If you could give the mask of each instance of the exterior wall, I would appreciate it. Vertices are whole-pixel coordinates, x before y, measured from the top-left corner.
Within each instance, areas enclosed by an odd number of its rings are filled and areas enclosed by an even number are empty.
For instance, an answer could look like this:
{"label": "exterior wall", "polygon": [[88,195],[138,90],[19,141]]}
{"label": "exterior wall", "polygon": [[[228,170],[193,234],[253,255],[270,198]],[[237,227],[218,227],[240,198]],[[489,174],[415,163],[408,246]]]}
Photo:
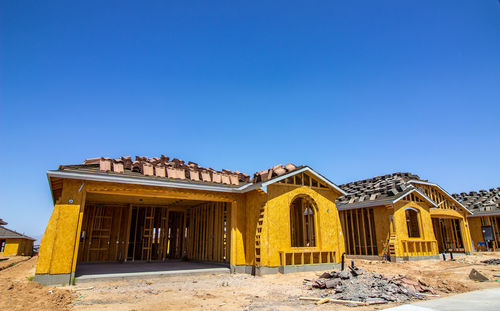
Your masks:
{"label": "exterior wall", "polygon": [[383,257],[386,251],[385,247],[386,247],[390,237],[390,218],[393,212],[391,206],[378,206],[374,208],[374,215],[375,227],[377,242],[377,248],[379,256]]}
{"label": "exterior wall", "polygon": [[488,248],[484,246],[479,247],[478,244],[480,242],[484,243],[484,237],[482,232],[482,228],[483,224],[487,226],[493,226],[493,232],[494,240],[491,246],[495,249],[500,246],[500,234],[499,230],[500,216],[496,215],[492,215],[494,216],[490,216],[468,217],[467,219],[469,226],[472,243],[474,248],[478,250],[485,250]]}
{"label": "exterior wall", "polygon": [[[429,205],[421,202],[407,201],[402,200],[394,204],[394,225],[397,238],[396,256],[399,257],[430,256],[439,255],[437,243],[433,228]],[[418,221],[420,234],[420,238],[410,238],[408,232],[406,214],[406,208],[412,208],[418,211]],[[405,251],[406,248],[409,251]]]}
{"label": "exterior wall", "polygon": [[[263,226],[261,242],[262,261],[260,265],[271,268],[280,266],[280,252],[285,251],[335,251],[335,262],[340,261],[341,254],[344,252],[344,240],[340,223],[339,215],[336,207],[335,200],[339,195],[329,189],[312,189],[308,187],[275,183],[268,186],[267,199],[265,207],[265,220]],[[290,205],[295,198],[300,195],[307,195],[314,201],[317,207],[316,224],[315,228],[316,232],[316,247],[291,248],[290,223]]]}
{"label": "exterior wall", "polygon": [[80,232],[83,215],[85,198],[85,190],[81,186],[82,182],[74,180],[64,180],[63,185],[62,195],[56,203],[52,214],[41,241],[35,275],[35,280],[44,283],[51,283],[50,279],[57,279],[58,282],[69,283],[76,267],[76,257],[78,253],[78,239]]}
{"label": "exterior wall", "polygon": [[464,210],[460,211],[449,209],[434,208],[430,210],[431,217],[438,218],[452,218],[459,219],[461,228],[463,244],[464,244],[464,249],[467,254],[473,251],[471,235],[469,225],[469,220],[467,217],[468,213]]}
{"label": "exterior wall", "polygon": [[482,232],[481,226],[481,218],[479,217],[470,217],[468,219],[470,231],[472,242],[474,243],[474,247],[477,247],[477,243],[480,242],[485,242],[484,239]]}
{"label": "exterior wall", "polygon": [[4,252],[0,252],[0,256],[31,256],[32,254],[33,245],[33,241],[28,239],[14,238],[6,238],[5,241],[6,241],[5,245]]}
{"label": "exterior wall", "polygon": [[256,190],[250,192],[246,194],[246,216],[247,235],[246,244],[246,263],[253,266],[256,265],[255,252],[255,243],[256,239],[257,225],[259,218],[259,212],[261,208],[265,206],[267,198],[267,194],[260,190]]}

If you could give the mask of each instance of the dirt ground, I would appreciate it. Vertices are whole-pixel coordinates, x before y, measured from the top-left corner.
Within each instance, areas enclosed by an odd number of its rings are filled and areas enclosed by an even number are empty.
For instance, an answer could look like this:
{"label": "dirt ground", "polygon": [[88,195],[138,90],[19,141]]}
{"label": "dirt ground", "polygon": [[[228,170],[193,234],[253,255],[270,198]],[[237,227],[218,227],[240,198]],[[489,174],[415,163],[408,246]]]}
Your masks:
{"label": "dirt ground", "polygon": [[[298,300],[300,296],[317,297],[327,294],[327,290],[309,289],[303,283],[304,278],[310,279],[316,278],[319,272],[307,272],[283,275],[279,274],[256,277],[244,274],[226,275],[215,275],[157,278],[137,280],[84,283],[73,286],[46,287],[27,279],[34,274],[36,257],[27,261],[21,262],[0,272],[0,310],[164,310],[282,310],[348,310],[353,308],[330,303],[317,306],[313,302]],[[386,263],[379,261],[355,260],[356,265],[370,271],[389,276],[399,274],[406,275],[414,279],[419,279],[433,286],[441,297],[457,293],[500,286],[500,278],[492,276],[500,273],[500,265],[492,265],[480,264],[481,259],[500,258],[500,253],[489,253],[485,254],[458,257],[455,262],[434,260],[394,263]],[[473,267],[490,278],[490,282],[478,282],[470,280],[467,276]],[[355,310],[375,310],[397,305],[397,303],[358,307]]]}

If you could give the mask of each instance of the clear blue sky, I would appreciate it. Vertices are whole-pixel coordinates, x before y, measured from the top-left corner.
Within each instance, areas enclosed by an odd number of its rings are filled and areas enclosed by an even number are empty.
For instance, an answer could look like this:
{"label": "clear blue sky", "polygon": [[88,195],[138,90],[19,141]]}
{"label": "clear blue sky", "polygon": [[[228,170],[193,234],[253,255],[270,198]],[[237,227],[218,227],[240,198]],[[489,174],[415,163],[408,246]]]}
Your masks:
{"label": "clear blue sky", "polygon": [[1,1],[0,14],[0,110],[0,217],[8,221],[11,228],[35,236],[43,233],[53,207],[45,172],[60,165],[81,163],[85,158],[100,156],[116,157],[125,155],[158,156],[162,154],[196,162],[204,166],[244,171],[250,174],[278,163],[307,164],[338,184],[397,171],[410,171],[441,185],[451,193],[500,186],[500,4],[498,0],[420,1],[191,1],[149,1]]}

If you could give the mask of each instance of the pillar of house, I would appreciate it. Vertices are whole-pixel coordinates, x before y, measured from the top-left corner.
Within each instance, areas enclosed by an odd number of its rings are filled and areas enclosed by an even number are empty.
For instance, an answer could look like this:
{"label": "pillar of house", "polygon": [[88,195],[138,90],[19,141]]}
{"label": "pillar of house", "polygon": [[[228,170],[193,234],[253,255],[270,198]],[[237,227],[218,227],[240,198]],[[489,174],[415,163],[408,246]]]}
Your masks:
{"label": "pillar of house", "polygon": [[53,211],[41,241],[35,275],[35,281],[46,285],[61,284],[70,284],[75,273],[81,227],[83,217],[85,198],[85,191],[83,181],[64,179],[62,193],[55,203]]}
{"label": "pillar of house", "polygon": [[463,219],[460,221],[462,236],[462,238],[464,246],[464,250],[466,254],[471,254],[473,251],[472,239],[471,238],[469,224],[466,216],[464,215]]}

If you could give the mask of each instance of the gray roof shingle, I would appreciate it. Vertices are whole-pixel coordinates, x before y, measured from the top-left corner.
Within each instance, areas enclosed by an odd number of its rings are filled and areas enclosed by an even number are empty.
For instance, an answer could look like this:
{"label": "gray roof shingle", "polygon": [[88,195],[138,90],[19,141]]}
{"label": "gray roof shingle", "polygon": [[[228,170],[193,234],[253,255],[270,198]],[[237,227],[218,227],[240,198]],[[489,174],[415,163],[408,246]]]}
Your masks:
{"label": "gray roof shingle", "polygon": [[342,205],[358,205],[362,202],[382,202],[399,198],[415,188],[407,182],[411,180],[427,181],[422,179],[417,175],[411,173],[397,172],[396,173],[379,176],[372,178],[348,183],[338,186],[349,195],[347,195],[337,199],[337,204]]}
{"label": "gray roof shingle", "polygon": [[500,213],[500,187],[495,188],[491,188],[487,191],[488,190],[471,191],[467,193],[463,192],[459,194],[452,194],[453,197],[464,205],[473,212],[473,215],[477,216],[493,214],[496,214]]}
{"label": "gray roof shingle", "polygon": [[35,239],[17,232],[6,228],[2,226],[0,226],[0,237],[1,239],[8,238],[20,238],[32,240],[36,240]]}

